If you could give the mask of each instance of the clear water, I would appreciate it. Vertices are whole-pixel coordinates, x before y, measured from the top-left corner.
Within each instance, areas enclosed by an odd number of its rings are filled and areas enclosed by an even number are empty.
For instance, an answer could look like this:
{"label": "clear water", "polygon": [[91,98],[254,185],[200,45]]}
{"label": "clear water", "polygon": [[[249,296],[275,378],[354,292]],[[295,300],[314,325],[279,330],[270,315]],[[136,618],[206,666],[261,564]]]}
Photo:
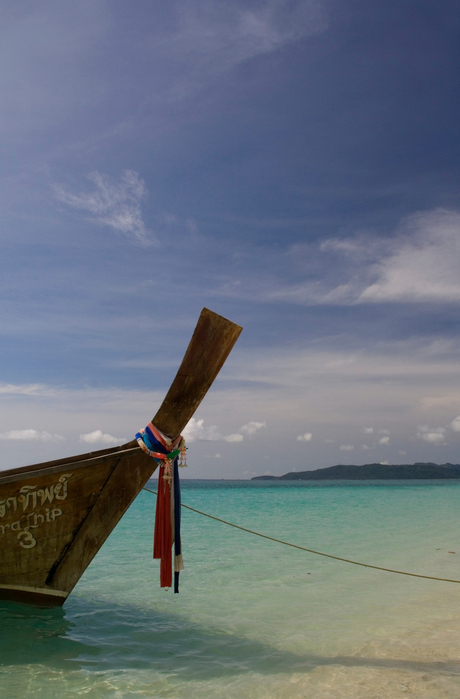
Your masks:
{"label": "clear water", "polygon": [[[186,569],[181,575],[181,594],[159,590],[158,563],[151,560],[155,497],[143,491],[104,546],[62,609],[41,610],[0,602],[0,696],[10,699],[29,697],[145,698],[314,699],[460,698],[460,585],[408,578],[341,563],[266,541],[183,510],[183,540]],[[269,535],[332,554],[387,567],[460,580],[459,483],[300,483],[183,481],[183,502],[196,508]]]}

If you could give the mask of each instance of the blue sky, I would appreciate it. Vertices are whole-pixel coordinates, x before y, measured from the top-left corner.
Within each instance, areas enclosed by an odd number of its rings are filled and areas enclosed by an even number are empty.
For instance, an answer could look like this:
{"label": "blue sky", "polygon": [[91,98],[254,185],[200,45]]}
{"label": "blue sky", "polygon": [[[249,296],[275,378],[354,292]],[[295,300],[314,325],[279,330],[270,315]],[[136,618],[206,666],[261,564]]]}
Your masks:
{"label": "blue sky", "polygon": [[243,325],[244,331],[222,372],[188,429],[190,477],[234,478],[351,463],[460,462],[459,318],[460,263],[459,5],[448,0],[303,0],[127,2],[91,0],[49,0],[17,3],[5,1],[0,11],[0,216],[0,335],[0,469],[96,449],[127,440],[153,416],[173,377],[203,305]]}

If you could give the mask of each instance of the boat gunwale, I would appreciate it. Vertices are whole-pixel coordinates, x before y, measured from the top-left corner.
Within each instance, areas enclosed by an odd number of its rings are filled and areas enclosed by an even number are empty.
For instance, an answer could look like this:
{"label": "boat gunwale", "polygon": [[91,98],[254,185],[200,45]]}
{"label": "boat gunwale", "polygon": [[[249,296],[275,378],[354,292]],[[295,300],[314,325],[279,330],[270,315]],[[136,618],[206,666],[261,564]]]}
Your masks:
{"label": "boat gunwale", "polygon": [[4,484],[12,483],[18,480],[24,480],[28,475],[32,478],[59,472],[68,468],[77,469],[83,468],[91,464],[95,465],[103,462],[113,457],[121,457],[124,455],[141,451],[140,447],[137,445],[126,448],[118,447],[85,454],[49,462],[45,462],[38,464],[13,469],[3,472],[6,475],[0,475],[0,486]]}

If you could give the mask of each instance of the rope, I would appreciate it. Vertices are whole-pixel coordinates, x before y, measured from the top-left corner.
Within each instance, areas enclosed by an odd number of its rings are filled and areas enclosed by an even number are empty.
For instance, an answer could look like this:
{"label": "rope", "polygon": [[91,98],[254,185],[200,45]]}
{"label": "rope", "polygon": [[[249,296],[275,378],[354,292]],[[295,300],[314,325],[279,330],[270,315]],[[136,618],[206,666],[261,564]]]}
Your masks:
{"label": "rope", "polygon": [[[449,579],[412,573],[378,566],[355,561],[314,550],[291,543],[251,530],[203,512],[182,503],[181,506],[201,515],[220,522],[251,534],[291,547],[317,555],[359,566],[396,574],[419,578],[460,584],[460,580]],[[144,487],[143,489],[154,494],[157,492]]]}

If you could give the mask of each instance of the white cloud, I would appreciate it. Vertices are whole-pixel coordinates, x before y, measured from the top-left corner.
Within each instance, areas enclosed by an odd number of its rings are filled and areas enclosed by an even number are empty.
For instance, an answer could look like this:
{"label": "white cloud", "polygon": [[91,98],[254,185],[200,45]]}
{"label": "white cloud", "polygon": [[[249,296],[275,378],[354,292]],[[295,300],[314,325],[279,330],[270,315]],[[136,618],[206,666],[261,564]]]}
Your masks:
{"label": "white cloud", "polygon": [[390,437],[386,436],[379,439],[378,442],[381,445],[388,445],[389,443],[389,438]]}
{"label": "white cloud", "polygon": [[372,427],[366,427],[368,428],[364,428],[364,433],[367,434],[373,434],[374,430]]}
{"label": "white cloud", "polygon": [[244,440],[244,436],[238,433],[234,433],[229,435],[224,438],[226,442],[240,442]]}
{"label": "white cloud", "polygon": [[382,434],[386,435],[390,435],[390,431],[386,429],[379,429],[379,433]]}
{"label": "white cloud", "polygon": [[266,423],[253,421],[241,426],[237,433],[233,433],[227,436],[223,435],[218,427],[214,425],[205,428],[203,419],[197,420],[192,417],[182,433],[187,442],[202,441],[217,441],[222,440],[231,443],[236,442],[240,442],[244,440],[244,435],[251,436],[255,434],[260,429],[266,427]]}
{"label": "white cloud", "polygon": [[379,465],[388,465],[388,461],[383,461],[379,463],[381,464]]}
{"label": "white cloud", "polygon": [[457,432],[460,432],[460,416],[458,416],[451,422],[450,426],[452,429],[453,430]]}
{"label": "white cloud", "polygon": [[[319,244],[295,244],[285,255],[286,261],[295,266],[297,274],[304,274],[304,280],[293,284],[284,284],[274,269],[270,278],[256,279],[252,277],[237,289],[231,290],[230,295],[256,298],[263,301],[285,301],[306,305],[351,305],[367,303],[444,302],[458,302],[460,298],[460,265],[456,264],[460,256],[460,211],[438,209],[432,211],[416,213],[402,220],[391,236],[384,238],[375,235],[358,233],[347,239],[332,239]],[[321,280],[318,279],[318,269],[322,269]]]}
{"label": "white cloud", "polygon": [[0,387],[0,394],[13,395],[38,395],[42,392],[45,387],[41,384],[15,385],[11,384],[7,384]]}
{"label": "white cloud", "polygon": [[340,448],[341,451],[350,451],[354,450],[354,446],[352,445],[341,445]]}
{"label": "white cloud", "polygon": [[266,422],[257,422],[253,421],[241,426],[238,431],[248,436],[252,436],[254,434],[260,429],[266,427]]}
{"label": "white cloud", "polygon": [[458,301],[460,297],[460,269],[458,262],[460,251],[460,212],[439,209],[429,212],[416,214],[406,219],[401,226],[392,252],[374,265],[370,271],[375,274],[375,281],[366,287],[359,295],[357,302],[410,301],[415,302],[438,301]]}
{"label": "white cloud", "polygon": [[363,444],[362,447],[363,450],[369,450],[372,448],[367,445]]}
{"label": "white cloud", "polygon": [[216,453],[215,456],[215,458],[221,458],[221,454],[220,453]]}
{"label": "white cloud", "polygon": [[441,427],[437,428],[431,428],[426,425],[422,425],[417,427],[417,437],[429,443],[437,445],[445,445],[446,443],[445,435],[447,430]]}
{"label": "white cloud", "polygon": [[92,432],[85,434],[80,434],[80,441],[91,444],[99,443],[108,444],[117,444],[122,443],[126,441],[126,439],[122,437],[115,437],[109,434],[105,433],[98,429]]}
{"label": "white cloud", "polygon": [[307,433],[297,436],[297,441],[309,442],[312,438],[312,433]]}
{"label": "white cloud", "polygon": [[93,214],[93,220],[99,223],[110,227],[126,235],[139,244],[146,246],[155,242],[143,220],[141,210],[141,201],[145,195],[145,185],[136,172],[128,170],[123,173],[120,183],[112,182],[108,176],[95,172],[89,174],[88,178],[96,185],[96,189],[92,192],[76,194],[68,191],[61,185],[54,185],[55,196],[63,203],[74,208],[83,210]]}
{"label": "white cloud", "polygon": [[35,441],[37,440],[45,442],[58,442],[66,440],[63,436],[56,434],[52,434],[45,431],[40,432],[34,429],[24,429],[22,430],[12,430],[5,433],[0,433],[0,439],[24,441]]}
{"label": "white cloud", "polygon": [[203,419],[198,420],[194,418],[192,418],[182,432],[183,436],[188,443],[191,443],[197,441],[215,441],[222,440],[223,436],[219,431],[217,426],[213,425],[205,428]]}
{"label": "white cloud", "polygon": [[265,3],[257,9],[245,9],[240,14],[239,28],[240,36],[248,50],[252,53],[266,53],[281,45],[293,42],[306,35],[316,33],[325,27],[324,17],[320,13],[320,7],[318,3],[309,2],[291,3],[290,7],[283,2],[276,0],[273,2]]}
{"label": "white cloud", "polygon": [[283,0],[271,0],[252,7],[230,4],[220,0],[210,3],[205,0],[198,0],[193,3],[182,0],[177,8],[178,26],[177,32],[156,36],[152,42],[154,54],[174,59],[174,63],[179,63],[183,77],[182,83],[178,80],[172,84],[170,99],[179,98],[200,86],[207,80],[231,69],[235,66],[258,55],[266,54],[299,40],[303,37],[316,34],[326,29],[327,21],[322,5],[315,0],[287,3]]}

